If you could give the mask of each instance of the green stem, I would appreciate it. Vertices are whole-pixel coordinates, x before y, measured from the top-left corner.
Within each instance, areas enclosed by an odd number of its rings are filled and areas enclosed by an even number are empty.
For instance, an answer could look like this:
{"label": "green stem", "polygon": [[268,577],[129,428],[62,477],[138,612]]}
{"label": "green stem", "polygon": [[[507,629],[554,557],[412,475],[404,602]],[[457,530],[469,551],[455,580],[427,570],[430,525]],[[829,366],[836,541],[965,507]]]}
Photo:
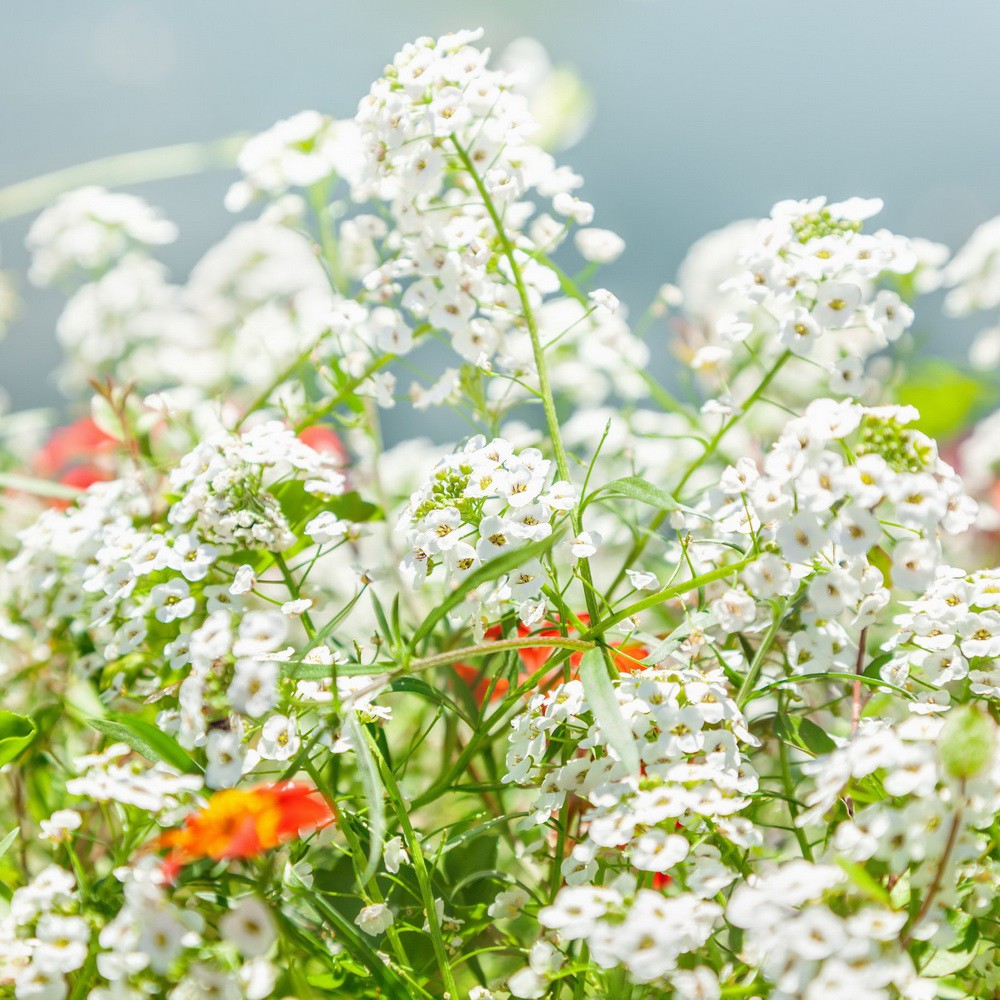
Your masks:
{"label": "green stem", "polygon": [[317,410],[309,414],[296,424],[295,429],[298,432],[315,423],[332,411],[342,402],[350,396],[368,378],[394,359],[395,355],[387,354],[380,357],[368,365],[361,375],[351,379],[336,395]]}
{"label": "green stem", "polygon": [[[739,412],[728,418],[706,445],[704,451],[690,465],[672,492],[675,498],[679,498],[683,489],[697,470],[711,457],[715,454],[722,440],[750,408],[763,394],[784,365],[793,354],[787,349],[764,376],[759,384],[742,405]],[[626,570],[631,567],[642,554],[650,538],[659,528],[670,511],[662,510],[653,517],[646,532],[634,543],[628,553],[621,569],[607,592],[612,595],[626,575]]]}
{"label": "green stem", "polygon": [[32,213],[45,207],[60,195],[81,186],[92,184],[115,185],[128,185],[201,173],[210,170],[232,168],[247,136],[235,135],[223,139],[201,143],[186,143],[132,152],[98,159],[48,173],[0,189],[0,222]]}
{"label": "green stem", "polygon": [[[785,799],[788,809],[790,822],[804,859],[810,862],[814,861],[813,853],[805,832],[796,824],[799,813],[799,804],[794,794],[795,790],[788,754],[788,750],[784,740],[777,739],[782,780],[785,792]],[[782,695],[779,699],[779,715],[784,715],[787,708],[785,699]]]}
{"label": "green stem", "polygon": [[[570,482],[567,456],[563,442],[544,352],[536,320],[514,247],[492,200],[470,157],[453,134],[451,139],[466,170],[472,178],[494,225],[504,254],[508,262],[524,315],[532,346],[533,355],[539,382],[539,392],[560,478]],[[598,617],[598,608],[593,593],[592,573],[588,559],[584,558],[579,561],[581,578],[584,584],[584,596],[592,622]],[[575,534],[582,532],[582,523],[578,508],[570,510],[570,518]]]}
{"label": "green stem", "polygon": [[[273,559],[281,574],[292,600],[299,600],[301,596],[299,587],[282,554],[278,552],[273,552]],[[300,617],[307,634],[310,639],[315,635],[315,628],[308,611],[303,611]]]}
{"label": "green stem", "polygon": [[580,638],[584,640],[594,639],[618,623],[642,611],[683,595],[715,581],[737,573],[752,563],[759,557],[755,553],[733,563],[727,564],[702,574],[682,583],[664,588],[624,608],[605,619],[599,621],[581,634]]}
{"label": "green stem", "polygon": [[459,994],[445,946],[441,925],[438,917],[432,885],[421,846],[410,820],[410,807],[403,799],[393,774],[375,740],[365,731],[365,738],[369,744],[372,753],[379,762],[386,790],[395,811],[406,842],[426,913],[432,944],[446,991],[453,1000],[458,1000]]}
{"label": "green stem", "polygon": [[345,296],[349,290],[349,283],[344,273],[335,234],[330,222],[329,207],[326,203],[327,182],[310,187],[309,194],[310,201],[317,220],[324,257],[330,270],[330,278],[334,291]]}

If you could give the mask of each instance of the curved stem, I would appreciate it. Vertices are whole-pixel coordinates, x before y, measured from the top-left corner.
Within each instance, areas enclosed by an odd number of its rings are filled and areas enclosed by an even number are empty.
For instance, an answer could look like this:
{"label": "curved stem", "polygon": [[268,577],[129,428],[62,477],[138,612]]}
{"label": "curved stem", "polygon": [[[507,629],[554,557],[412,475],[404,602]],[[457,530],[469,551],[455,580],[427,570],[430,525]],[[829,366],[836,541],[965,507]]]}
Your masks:
{"label": "curved stem", "polygon": [[[721,441],[738,422],[754,403],[758,401],[784,365],[792,356],[792,351],[786,350],[764,376],[758,386],[747,398],[737,413],[728,418],[706,445],[702,453],[690,464],[672,492],[675,498],[679,498],[681,492],[695,472],[711,457],[715,454]],[[609,595],[613,594],[625,576],[625,571],[632,566],[644,551],[649,539],[663,523],[669,512],[663,509],[653,517],[646,532],[635,542],[627,555],[622,567],[608,591]]]}
{"label": "curved stem", "polygon": [[[533,355],[539,383],[539,391],[560,479],[570,480],[566,451],[563,443],[546,361],[535,316],[515,251],[494,203],[468,154],[454,134],[451,138],[462,163],[475,185],[495,227],[504,254],[510,267],[513,281],[518,294],[532,346]],[[592,621],[598,618],[598,609],[593,587],[592,574],[588,558],[581,558],[579,563],[586,604]],[[582,530],[582,523],[578,508],[569,511],[574,533],[579,534]]]}
{"label": "curved stem", "polygon": [[410,808],[404,800],[390,768],[375,740],[365,731],[365,738],[368,742],[372,753],[379,762],[387,794],[391,800],[406,842],[426,913],[432,944],[447,994],[454,1000],[458,1000],[459,996],[453,971],[448,958],[429,874],[421,846],[409,817]]}
{"label": "curved stem", "polygon": [[230,168],[235,165],[237,154],[248,136],[240,134],[209,142],[180,144],[137,151],[93,160],[41,175],[0,189],[0,222],[38,211],[64,193],[87,184],[128,185],[201,173],[210,170]]}

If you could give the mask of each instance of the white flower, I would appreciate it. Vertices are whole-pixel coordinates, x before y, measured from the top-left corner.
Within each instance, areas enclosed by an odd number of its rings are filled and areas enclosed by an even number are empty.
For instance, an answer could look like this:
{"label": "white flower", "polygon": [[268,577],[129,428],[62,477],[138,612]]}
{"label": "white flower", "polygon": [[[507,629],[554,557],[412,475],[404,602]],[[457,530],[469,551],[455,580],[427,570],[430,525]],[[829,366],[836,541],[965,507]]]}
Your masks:
{"label": "white flower", "polygon": [[281,605],[281,613],[289,617],[298,617],[310,609],[313,603],[311,599],[298,599],[286,602]]}
{"label": "white flower", "polygon": [[237,901],[232,910],[222,917],[219,926],[223,938],[232,943],[242,955],[249,957],[261,957],[267,953],[277,938],[275,923],[270,911],[257,896],[246,896]]}
{"label": "white flower", "polygon": [[507,981],[507,986],[513,996],[525,1000],[536,1000],[544,995],[548,990],[549,983],[547,979],[537,973],[531,968],[526,966],[512,974]]}
{"label": "white flower", "polygon": [[836,328],[848,325],[852,320],[862,297],[861,289],[853,283],[837,282],[822,282],[817,290],[817,301],[812,311],[813,318],[822,326]]}
{"label": "white flower", "polygon": [[250,717],[257,718],[263,715],[273,707],[277,698],[277,682],[279,671],[278,662],[241,658],[236,661],[233,679],[227,690],[227,695],[234,710]]}
{"label": "white flower", "polygon": [[517,917],[530,898],[528,894],[520,886],[516,888],[500,892],[488,909],[488,915],[496,919],[513,919]]}
{"label": "white flower", "polygon": [[727,591],[719,598],[711,602],[710,608],[719,627],[728,633],[738,632],[745,627],[752,624],[756,617],[756,604],[752,597],[744,590],[735,588]]}
{"label": "white flower", "polygon": [[65,974],[80,968],[86,959],[90,937],[90,929],[86,921],[79,917],[46,913],[39,918],[35,933],[40,944],[33,952],[32,961],[34,968],[44,975],[58,975]]}
{"label": "white flower", "polygon": [[408,864],[410,860],[408,853],[404,846],[401,838],[397,836],[386,841],[383,850],[383,860],[386,870],[393,874],[398,873],[402,864]]}
{"label": "white flower", "polygon": [[655,574],[648,571],[627,569],[625,573],[633,588],[637,590],[654,591],[659,588],[659,582]]}
{"label": "white flower", "polygon": [[241,737],[238,732],[215,728],[209,730],[206,745],[207,766],[205,773],[205,784],[210,788],[216,789],[235,786],[240,779],[243,769],[243,754]]}
{"label": "white flower", "polygon": [[163,623],[169,623],[179,619],[187,618],[194,612],[196,604],[195,598],[191,596],[188,584],[184,579],[175,579],[153,587],[149,595],[151,605],[157,620]]}
{"label": "white flower", "polygon": [[572,540],[571,547],[571,551],[574,556],[579,559],[588,558],[595,555],[601,542],[601,537],[599,533],[583,531]]}
{"label": "white flower", "polygon": [[167,566],[179,572],[189,581],[193,582],[203,580],[216,558],[218,551],[214,546],[200,543],[196,535],[188,533],[179,536],[173,541],[173,545],[165,550],[164,557]]}
{"label": "white flower", "polygon": [[613,316],[618,313],[621,307],[621,303],[616,296],[606,289],[601,288],[593,290],[588,294],[588,299],[593,305],[599,316]]}
{"label": "white flower", "polygon": [[569,217],[577,223],[585,226],[590,224],[593,220],[594,214],[594,207],[589,203],[581,200],[566,192],[559,192],[553,199],[552,204],[554,211],[560,215]]}
{"label": "white flower", "polygon": [[371,904],[362,908],[354,922],[368,935],[377,936],[383,933],[393,922],[393,915],[386,904]]}
{"label": "white flower", "polygon": [[612,263],[620,257],[625,248],[625,242],[620,236],[606,229],[592,228],[578,230],[574,238],[578,250],[585,260],[594,263],[606,264]]}
{"label": "white flower", "polygon": [[40,821],[40,838],[48,840],[54,844],[68,841],[72,831],[77,829],[81,826],[82,818],[80,814],[74,810],[68,809],[55,811],[47,820]]}
{"label": "white flower", "polygon": [[244,564],[239,567],[236,571],[233,582],[229,589],[230,593],[234,595],[244,595],[250,593],[256,584],[256,579],[254,571],[251,566]]}
{"label": "white flower", "polygon": [[805,354],[809,352],[822,333],[822,328],[816,318],[803,307],[797,307],[782,322],[779,332],[779,340],[792,350],[799,354]]}
{"label": "white flower", "polygon": [[283,761],[291,759],[297,752],[301,744],[295,719],[281,715],[272,715],[267,719],[262,728],[260,740],[257,745],[257,750],[261,757],[267,760]]}

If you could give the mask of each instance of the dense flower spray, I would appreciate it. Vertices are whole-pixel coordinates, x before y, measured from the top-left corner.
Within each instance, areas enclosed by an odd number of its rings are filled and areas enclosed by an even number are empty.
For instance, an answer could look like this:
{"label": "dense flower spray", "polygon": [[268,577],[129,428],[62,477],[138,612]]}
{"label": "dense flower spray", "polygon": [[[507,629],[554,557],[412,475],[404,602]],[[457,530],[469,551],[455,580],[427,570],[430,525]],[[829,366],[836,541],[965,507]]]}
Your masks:
{"label": "dense flower spray", "polygon": [[[910,371],[917,297],[946,283],[954,314],[998,305],[998,226],[988,223],[949,265],[945,248],[878,228],[878,198],[789,200],[701,240],[638,322],[596,276],[626,250],[584,195],[584,180],[556,158],[590,119],[583,86],[526,39],[495,60],[472,30],[406,44],[346,121],[304,110],[245,142],[225,204],[245,216],[180,279],[154,257],[177,229],[140,198],[91,187],[63,195],[30,226],[31,281],[65,287],[60,382],[81,418],[54,432],[38,416],[0,422],[0,684],[0,807],[0,995],[25,1000],[360,998],[904,1000],[999,995],[1000,571],[995,569],[1000,467],[988,379],[944,366],[922,383],[966,407],[945,433],[970,433],[938,447],[944,405],[924,407]],[[447,442],[416,436],[420,413],[448,407]],[[386,442],[381,412],[395,406],[414,429],[402,442]],[[972,360],[988,369],[996,337],[986,331]],[[670,386],[655,376],[663,356],[679,361]]]}

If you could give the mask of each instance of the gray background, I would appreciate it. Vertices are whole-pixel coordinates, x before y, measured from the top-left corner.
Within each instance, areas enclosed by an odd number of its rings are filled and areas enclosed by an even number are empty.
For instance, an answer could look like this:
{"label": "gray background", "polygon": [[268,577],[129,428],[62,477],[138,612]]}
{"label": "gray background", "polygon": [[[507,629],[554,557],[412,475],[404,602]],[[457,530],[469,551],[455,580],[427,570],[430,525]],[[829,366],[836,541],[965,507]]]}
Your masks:
{"label": "gray background", "polygon": [[[592,89],[597,120],[582,143],[562,156],[587,178],[584,193],[598,208],[596,223],[622,233],[629,249],[604,280],[638,314],[661,283],[672,279],[688,245],[705,232],[740,217],[763,214],[782,197],[880,195],[888,204],[882,222],[899,231],[960,245],[978,222],[1000,211],[999,4],[955,0],[869,0],[734,2],[651,0],[370,0],[351,4],[325,0],[37,0],[7,4],[0,11],[0,186],[107,154],[261,129],[307,106],[346,117],[399,46],[413,37],[482,24],[495,51],[524,33],[540,37],[556,61],[573,64]],[[2,265],[19,271],[28,306],[0,346],[0,382],[17,408],[49,403],[56,398],[47,375],[59,357],[52,330],[60,298],[28,289],[22,245],[27,219],[0,224]],[[179,277],[231,221],[220,202],[231,177],[218,173],[147,184],[138,189],[181,225],[181,240],[162,255]],[[937,301],[925,301],[918,318],[939,353],[960,356],[975,325],[943,320]]]}

